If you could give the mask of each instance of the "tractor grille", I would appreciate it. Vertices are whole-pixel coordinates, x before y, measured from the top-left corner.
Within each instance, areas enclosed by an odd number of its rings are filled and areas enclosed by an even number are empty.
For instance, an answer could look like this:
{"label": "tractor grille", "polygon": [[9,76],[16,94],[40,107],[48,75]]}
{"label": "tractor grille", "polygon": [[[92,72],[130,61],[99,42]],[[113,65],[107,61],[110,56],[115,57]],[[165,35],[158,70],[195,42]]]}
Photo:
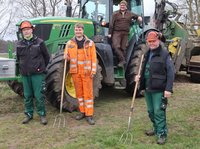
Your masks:
{"label": "tractor grille", "polygon": [[67,37],[69,35],[70,27],[71,29],[71,24],[63,24],[61,28],[60,34],[59,37]]}

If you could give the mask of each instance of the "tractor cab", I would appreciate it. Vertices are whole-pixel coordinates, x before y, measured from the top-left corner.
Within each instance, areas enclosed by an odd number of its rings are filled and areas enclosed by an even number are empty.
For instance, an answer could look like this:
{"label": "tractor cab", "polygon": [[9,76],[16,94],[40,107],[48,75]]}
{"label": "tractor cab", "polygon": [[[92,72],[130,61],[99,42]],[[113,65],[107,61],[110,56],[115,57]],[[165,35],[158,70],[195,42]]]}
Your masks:
{"label": "tractor cab", "polygon": [[[96,44],[101,43],[106,43],[110,44],[110,47],[112,45],[111,40],[111,39],[107,37],[108,33],[109,21],[110,23],[113,12],[119,10],[119,4],[121,0],[80,0],[79,3],[80,6],[79,15],[80,18],[89,19],[93,21],[94,27],[94,33],[95,33],[92,39]],[[127,52],[127,58],[125,59],[129,59],[132,51],[133,44],[137,44],[138,39],[142,31],[142,30],[137,22],[134,19],[130,29],[129,38],[129,46],[131,46]],[[143,5],[141,0],[127,0],[128,5],[128,9],[132,12],[133,12],[141,16],[143,16]],[[115,79],[121,79],[125,78],[125,68],[121,67],[117,67],[118,61],[118,59],[114,52],[113,54],[114,76]]]}
{"label": "tractor cab", "polygon": [[[113,12],[119,10],[119,4],[121,0],[84,0],[80,0],[78,1],[80,6],[79,15],[80,18],[89,19],[93,20],[95,25],[100,26],[105,28],[101,29],[97,27],[96,30],[96,34],[104,35],[107,36],[108,34],[108,23],[110,22]],[[128,9],[133,12],[139,15],[143,15],[142,3],[141,0],[127,0],[128,6],[129,6]],[[75,14],[74,12],[73,14]]]}

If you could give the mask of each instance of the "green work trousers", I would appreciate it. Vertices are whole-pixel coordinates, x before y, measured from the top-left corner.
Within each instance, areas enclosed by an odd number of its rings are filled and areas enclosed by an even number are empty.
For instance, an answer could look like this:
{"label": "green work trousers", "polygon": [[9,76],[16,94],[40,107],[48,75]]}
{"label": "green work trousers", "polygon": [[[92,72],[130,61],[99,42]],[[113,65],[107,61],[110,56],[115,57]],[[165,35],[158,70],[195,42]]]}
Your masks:
{"label": "green work trousers", "polygon": [[161,104],[162,100],[163,92],[151,92],[145,91],[145,97],[147,106],[147,110],[149,115],[149,117],[153,124],[154,130],[158,137],[163,136],[167,136],[167,132],[166,117],[166,111],[161,109]]}
{"label": "green work trousers", "polygon": [[27,76],[22,76],[23,85],[24,93],[24,98],[25,114],[32,118],[33,117],[34,109],[34,98],[36,101],[35,100],[37,114],[40,116],[45,116],[46,114],[44,100],[45,102],[45,96],[41,93],[42,87],[43,82],[44,84],[45,75],[43,74],[35,74]]}

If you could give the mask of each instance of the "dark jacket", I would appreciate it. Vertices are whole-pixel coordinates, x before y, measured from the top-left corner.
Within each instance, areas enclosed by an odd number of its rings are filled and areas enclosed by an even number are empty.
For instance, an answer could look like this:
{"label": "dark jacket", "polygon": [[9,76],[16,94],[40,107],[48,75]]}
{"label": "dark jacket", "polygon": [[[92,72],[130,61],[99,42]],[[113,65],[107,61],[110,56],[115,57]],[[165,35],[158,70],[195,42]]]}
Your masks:
{"label": "dark jacket", "polygon": [[50,57],[47,49],[45,44],[43,40],[35,36],[32,36],[34,37],[30,40],[25,40],[25,39],[18,41],[16,50],[17,58],[18,63],[19,61],[19,65],[20,73],[23,75],[28,75],[35,74],[44,73],[49,62]]}
{"label": "dark jacket", "polygon": [[116,11],[115,11],[112,16],[112,19],[109,24],[109,34],[112,34],[114,30],[115,31],[122,31],[129,32],[130,24],[131,26],[132,19],[137,19],[138,17],[139,16],[135,14],[128,10],[124,12],[126,13],[123,15],[120,10]]}
{"label": "dark jacket", "polygon": [[[150,61],[149,62],[150,50],[147,52],[145,62],[144,67],[142,71],[141,81],[140,88],[141,90],[145,90],[144,89],[150,92],[163,91],[168,91],[172,92],[174,78],[175,72],[174,65],[169,54],[169,53],[164,47],[160,46],[157,49],[153,50],[153,55]],[[144,84],[146,83],[144,76],[145,67],[148,62],[150,66],[149,69],[149,80],[148,84]]]}

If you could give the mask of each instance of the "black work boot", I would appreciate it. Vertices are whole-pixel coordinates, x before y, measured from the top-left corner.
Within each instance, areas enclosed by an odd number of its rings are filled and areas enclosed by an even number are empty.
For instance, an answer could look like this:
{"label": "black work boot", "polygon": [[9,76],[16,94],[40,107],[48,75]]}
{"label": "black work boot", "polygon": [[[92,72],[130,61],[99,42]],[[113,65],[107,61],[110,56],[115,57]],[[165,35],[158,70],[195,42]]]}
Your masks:
{"label": "black work boot", "polygon": [[157,141],[157,144],[161,145],[165,144],[166,140],[166,137],[164,136],[160,136]]}
{"label": "black work boot", "polygon": [[22,124],[26,124],[34,118],[30,117],[27,115],[22,122]]}
{"label": "black work boot", "polygon": [[85,113],[82,113],[78,114],[75,118],[76,120],[80,120],[84,118],[85,117]]}
{"label": "black work boot", "polygon": [[148,136],[154,136],[155,134],[154,130],[149,130],[144,133]]}
{"label": "black work boot", "polygon": [[40,120],[41,124],[46,125],[48,122],[45,116],[40,116]]}
{"label": "black work boot", "polygon": [[86,118],[87,122],[91,125],[95,125],[95,121],[94,121],[92,116],[87,116]]}

